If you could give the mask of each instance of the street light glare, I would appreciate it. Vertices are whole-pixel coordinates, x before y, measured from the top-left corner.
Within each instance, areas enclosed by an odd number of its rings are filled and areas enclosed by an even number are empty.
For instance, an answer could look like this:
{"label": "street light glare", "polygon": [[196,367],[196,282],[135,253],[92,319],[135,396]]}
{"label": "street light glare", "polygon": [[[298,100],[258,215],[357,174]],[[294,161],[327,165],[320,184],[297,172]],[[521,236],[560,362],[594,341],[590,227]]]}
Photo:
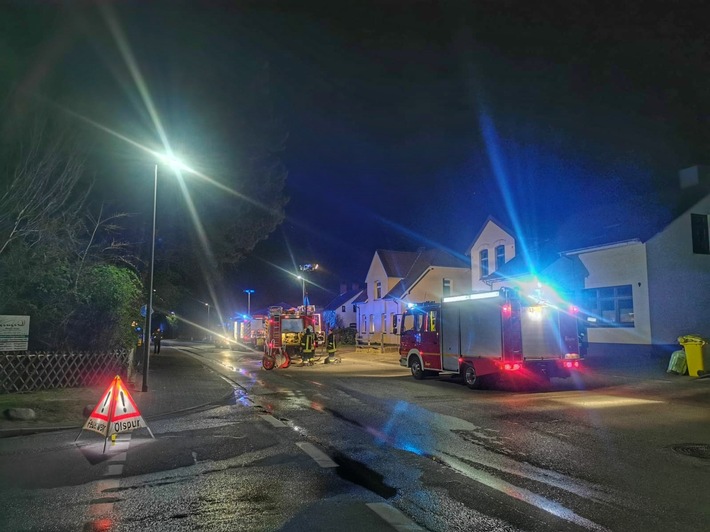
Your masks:
{"label": "street light glare", "polygon": [[192,169],[182,162],[179,158],[172,154],[157,154],[161,162],[169,166],[174,170],[178,170],[192,172]]}

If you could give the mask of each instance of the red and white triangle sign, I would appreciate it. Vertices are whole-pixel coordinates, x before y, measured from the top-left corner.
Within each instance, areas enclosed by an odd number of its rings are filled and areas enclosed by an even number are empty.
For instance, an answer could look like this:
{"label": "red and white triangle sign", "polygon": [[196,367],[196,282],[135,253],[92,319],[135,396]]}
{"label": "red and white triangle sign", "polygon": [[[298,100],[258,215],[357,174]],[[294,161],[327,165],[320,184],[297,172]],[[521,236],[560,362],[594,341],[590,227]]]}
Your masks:
{"label": "red and white triangle sign", "polygon": [[114,434],[132,431],[141,428],[148,428],[131,396],[118,375],[117,375],[102,396],[84,425],[82,430],[91,430],[108,437]]}

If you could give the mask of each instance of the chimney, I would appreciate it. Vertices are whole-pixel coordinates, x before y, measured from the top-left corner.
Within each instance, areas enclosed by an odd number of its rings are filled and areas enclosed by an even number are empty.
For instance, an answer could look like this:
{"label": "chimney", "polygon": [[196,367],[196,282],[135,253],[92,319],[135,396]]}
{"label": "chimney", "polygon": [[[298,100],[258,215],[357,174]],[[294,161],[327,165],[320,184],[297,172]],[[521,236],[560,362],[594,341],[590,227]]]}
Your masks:
{"label": "chimney", "polygon": [[698,185],[702,185],[706,186],[710,185],[710,167],[702,165],[697,165],[683,169],[679,171],[679,180],[681,189],[686,189]]}

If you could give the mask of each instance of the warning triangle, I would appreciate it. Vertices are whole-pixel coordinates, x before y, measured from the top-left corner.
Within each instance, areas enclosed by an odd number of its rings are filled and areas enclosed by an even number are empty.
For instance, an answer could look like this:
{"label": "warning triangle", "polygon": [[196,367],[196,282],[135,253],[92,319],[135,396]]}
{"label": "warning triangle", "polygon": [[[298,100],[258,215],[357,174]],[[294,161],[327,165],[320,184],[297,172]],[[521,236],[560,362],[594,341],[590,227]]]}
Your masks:
{"label": "warning triangle", "polygon": [[129,432],[139,428],[148,428],[131,396],[118,374],[104,393],[84,425],[82,429],[97,432],[107,437],[118,433]]}

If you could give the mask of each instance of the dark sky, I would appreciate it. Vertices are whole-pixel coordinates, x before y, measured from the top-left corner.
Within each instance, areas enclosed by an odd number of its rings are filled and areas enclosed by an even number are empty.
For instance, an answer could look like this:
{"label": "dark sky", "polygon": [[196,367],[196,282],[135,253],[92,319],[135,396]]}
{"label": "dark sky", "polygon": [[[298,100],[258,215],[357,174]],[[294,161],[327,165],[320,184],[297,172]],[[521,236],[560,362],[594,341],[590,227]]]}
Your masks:
{"label": "dark sky", "polygon": [[[707,2],[503,1],[375,1],[301,2],[267,0],[255,2],[117,2],[115,10],[171,136],[190,153],[204,171],[231,163],[218,154],[227,143],[222,130],[205,130],[201,105],[226,109],[246,88],[238,72],[253,62],[268,62],[274,108],[289,134],[284,161],[289,170],[287,220],[226,283],[225,293],[235,293],[234,305],[245,305],[244,287],[256,289],[251,308],[279,301],[298,302],[301,285],[273,265],[293,271],[299,263],[318,262],[323,269],[312,278],[331,292],[314,291],[316,302],[323,304],[336,294],[341,280],[363,281],[376,248],[411,250],[438,245],[462,254],[487,216],[491,214],[540,240],[550,239],[560,228],[586,216],[587,226],[603,232],[600,220],[605,209],[628,213],[641,206],[662,217],[667,212],[680,168],[707,161],[710,145],[710,57]],[[42,79],[56,76],[57,64],[71,72],[73,107],[134,138],[149,135],[150,123],[100,22],[69,25],[73,11],[3,2],[5,30],[23,13],[21,43],[3,44],[33,51],[33,69],[12,64],[27,91],[42,91]],[[131,148],[115,147],[120,168]],[[215,95],[206,102],[191,101],[187,95]],[[76,79],[91,80],[79,91]]]}

